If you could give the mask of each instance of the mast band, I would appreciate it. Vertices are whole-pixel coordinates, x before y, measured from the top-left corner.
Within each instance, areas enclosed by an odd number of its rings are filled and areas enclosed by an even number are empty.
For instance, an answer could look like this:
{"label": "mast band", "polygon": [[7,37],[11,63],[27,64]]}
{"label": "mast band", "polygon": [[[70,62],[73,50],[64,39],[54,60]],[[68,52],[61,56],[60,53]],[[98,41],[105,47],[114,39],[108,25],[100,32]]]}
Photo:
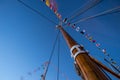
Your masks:
{"label": "mast band", "polygon": [[[75,58],[73,59],[75,60],[77,56],[81,53],[85,53],[86,51],[80,49],[81,46],[79,45],[74,45],[70,50],[71,53],[71,57]],[[75,50],[76,48],[77,52],[73,55],[73,50]]]}

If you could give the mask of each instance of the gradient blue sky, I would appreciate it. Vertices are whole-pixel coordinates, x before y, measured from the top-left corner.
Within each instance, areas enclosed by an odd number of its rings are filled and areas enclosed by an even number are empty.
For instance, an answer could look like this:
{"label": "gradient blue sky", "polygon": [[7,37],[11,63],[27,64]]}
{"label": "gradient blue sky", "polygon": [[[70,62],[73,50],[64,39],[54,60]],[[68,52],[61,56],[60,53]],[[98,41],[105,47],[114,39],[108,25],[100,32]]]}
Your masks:
{"label": "gradient blue sky", "polygon": [[[26,77],[26,79],[24,80],[40,80],[40,76],[43,71],[42,69],[36,73],[35,73],[31,76],[26,75],[28,72],[33,70],[38,67],[46,61],[47,61],[50,55],[54,41],[58,31],[55,27],[55,24],[54,24],[50,22],[31,10],[27,8],[16,0],[0,0],[0,80],[20,80],[21,75]],[[119,65],[120,63],[120,35],[119,37],[120,31],[120,11],[119,13],[115,13],[113,14],[107,15],[93,19],[79,23],[79,26],[83,29],[84,29],[88,32],[100,43],[101,43],[102,47],[106,48],[107,52],[112,56],[112,58],[116,60]],[[68,79],[69,80],[80,80],[80,79],[75,72],[73,64],[73,59],[71,59],[69,50],[62,36],[61,38],[61,43],[60,66],[60,71],[67,75]],[[108,66],[106,62],[103,60],[104,56],[95,46],[78,33],[71,28],[65,28],[73,37],[76,41],[85,46],[85,49],[89,50],[90,54],[103,63],[107,66]],[[89,0],[56,0],[58,4],[58,9],[62,16],[64,18],[72,13],[81,6]],[[81,15],[81,18],[87,16],[95,14],[114,7],[119,6],[120,6],[120,0],[103,0],[100,4],[86,12],[85,14]],[[58,21],[56,17],[52,11],[43,3],[39,0],[23,0],[23,1],[39,11],[51,19],[58,23]],[[45,80],[56,80],[56,71],[52,65],[51,65],[47,75],[47,79]],[[54,55],[52,60],[52,64],[57,66],[57,52],[55,49],[55,55]],[[62,77],[60,72],[60,80],[66,80],[65,77]],[[112,76],[112,80],[118,80],[118,79]]]}

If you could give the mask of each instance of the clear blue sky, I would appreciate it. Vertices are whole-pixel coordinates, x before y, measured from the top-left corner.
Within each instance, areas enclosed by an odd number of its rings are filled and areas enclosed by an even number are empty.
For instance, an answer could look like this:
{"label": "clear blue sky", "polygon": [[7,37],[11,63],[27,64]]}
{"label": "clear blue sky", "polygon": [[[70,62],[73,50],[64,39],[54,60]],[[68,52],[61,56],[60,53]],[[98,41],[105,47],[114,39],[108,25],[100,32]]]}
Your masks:
{"label": "clear blue sky", "polygon": [[[40,76],[43,71],[42,68],[31,76],[30,77],[27,73],[30,71],[32,71],[43,64],[43,63],[49,59],[50,53],[52,49],[53,43],[57,34],[58,30],[56,30],[55,25],[42,17],[38,14],[27,8],[16,0],[0,0],[0,80],[20,80],[21,75],[26,77],[26,79],[24,80],[40,80]],[[103,16],[93,19],[79,23],[79,26],[83,29],[84,29],[88,32],[100,43],[101,43],[102,47],[106,48],[107,52],[113,57],[120,66],[120,35],[119,37],[120,31],[120,12],[118,13]],[[73,64],[73,60],[70,56],[70,53],[68,48],[63,38],[61,36],[61,43],[60,66],[60,72],[61,70],[60,76],[61,80],[66,80],[64,76],[63,78],[61,73],[67,74],[68,80],[80,80],[79,76],[77,76],[76,72],[75,72]],[[104,56],[102,52],[98,50],[95,46],[78,33],[71,28],[65,28],[73,37],[79,43],[84,45],[86,49],[90,52],[90,56],[91,55],[103,63],[107,66],[109,65],[103,60]],[[71,15],[72,12],[76,10],[89,0],[56,0],[58,4],[58,10],[61,14],[63,18],[64,18]],[[95,14],[114,7],[119,6],[120,6],[120,0],[103,0],[100,4],[86,12],[86,13],[80,16],[80,18]],[[36,9],[57,23],[58,23],[58,21],[56,17],[52,11],[43,3],[39,0],[22,0],[24,1],[32,7]],[[57,66],[57,52],[55,49],[55,55],[53,56],[52,63],[54,66],[51,65],[47,75],[47,79],[45,80],[56,80],[56,71],[53,67]],[[118,79],[112,76],[112,80],[118,80]]]}

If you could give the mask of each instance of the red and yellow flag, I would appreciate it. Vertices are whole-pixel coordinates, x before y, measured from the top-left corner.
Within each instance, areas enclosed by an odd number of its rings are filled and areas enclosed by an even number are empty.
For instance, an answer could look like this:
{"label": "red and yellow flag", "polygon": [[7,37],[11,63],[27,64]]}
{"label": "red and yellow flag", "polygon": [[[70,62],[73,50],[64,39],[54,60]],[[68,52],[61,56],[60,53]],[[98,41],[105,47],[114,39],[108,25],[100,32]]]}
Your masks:
{"label": "red and yellow flag", "polygon": [[50,0],[46,0],[46,4],[49,8],[50,6]]}
{"label": "red and yellow flag", "polygon": [[46,2],[45,3],[56,15],[60,20],[62,18],[61,14],[58,13],[57,2],[56,4],[55,0],[42,0],[42,2]]}

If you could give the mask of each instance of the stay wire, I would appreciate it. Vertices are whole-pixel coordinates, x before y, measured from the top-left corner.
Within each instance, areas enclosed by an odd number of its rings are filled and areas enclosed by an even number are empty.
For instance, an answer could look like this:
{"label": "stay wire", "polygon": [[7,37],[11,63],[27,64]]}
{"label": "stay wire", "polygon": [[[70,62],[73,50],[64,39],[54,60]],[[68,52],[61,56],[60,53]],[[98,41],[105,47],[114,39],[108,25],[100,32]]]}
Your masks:
{"label": "stay wire", "polygon": [[60,31],[58,31],[55,41],[53,45],[53,47],[50,55],[48,64],[46,70],[45,74],[43,75],[46,77],[50,64],[51,63],[52,57],[53,56],[56,44],[59,37]]}
{"label": "stay wire", "polygon": [[81,7],[76,11],[73,13],[76,13],[69,18],[68,17],[69,22],[71,20],[74,20],[72,19],[84,13],[93,7],[100,3],[102,0],[92,0],[94,1],[89,1]]}
{"label": "stay wire", "polygon": [[60,37],[59,35],[58,42],[58,67],[57,76],[57,80],[59,80],[59,74],[60,66],[59,68],[60,64],[59,66],[60,60]]}
{"label": "stay wire", "polygon": [[109,80],[112,80],[110,76],[101,68],[101,70],[106,76]]}
{"label": "stay wire", "polygon": [[26,7],[30,9],[34,12],[38,14],[47,20],[56,25],[57,25],[57,23],[50,19],[46,16],[37,10],[33,8],[21,0],[16,0],[21,3]]}
{"label": "stay wire", "polygon": [[117,13],[120,12],[120,6],[113,8],[102,12],[94,15],[92,16],[86,17],[72,23],[72,24],[76,24],[81,22],[86,21],[90,19],[102,16],[109,14]]}
{"label": "stay wire", "polygon": [[120,73],[120,70],[115,67],[115,65],[114,65],[106,59],[104,57],[104,62],[105,60],[114,70],[113,70],[115,73],[114,69],[115,70],[119,73]]}

